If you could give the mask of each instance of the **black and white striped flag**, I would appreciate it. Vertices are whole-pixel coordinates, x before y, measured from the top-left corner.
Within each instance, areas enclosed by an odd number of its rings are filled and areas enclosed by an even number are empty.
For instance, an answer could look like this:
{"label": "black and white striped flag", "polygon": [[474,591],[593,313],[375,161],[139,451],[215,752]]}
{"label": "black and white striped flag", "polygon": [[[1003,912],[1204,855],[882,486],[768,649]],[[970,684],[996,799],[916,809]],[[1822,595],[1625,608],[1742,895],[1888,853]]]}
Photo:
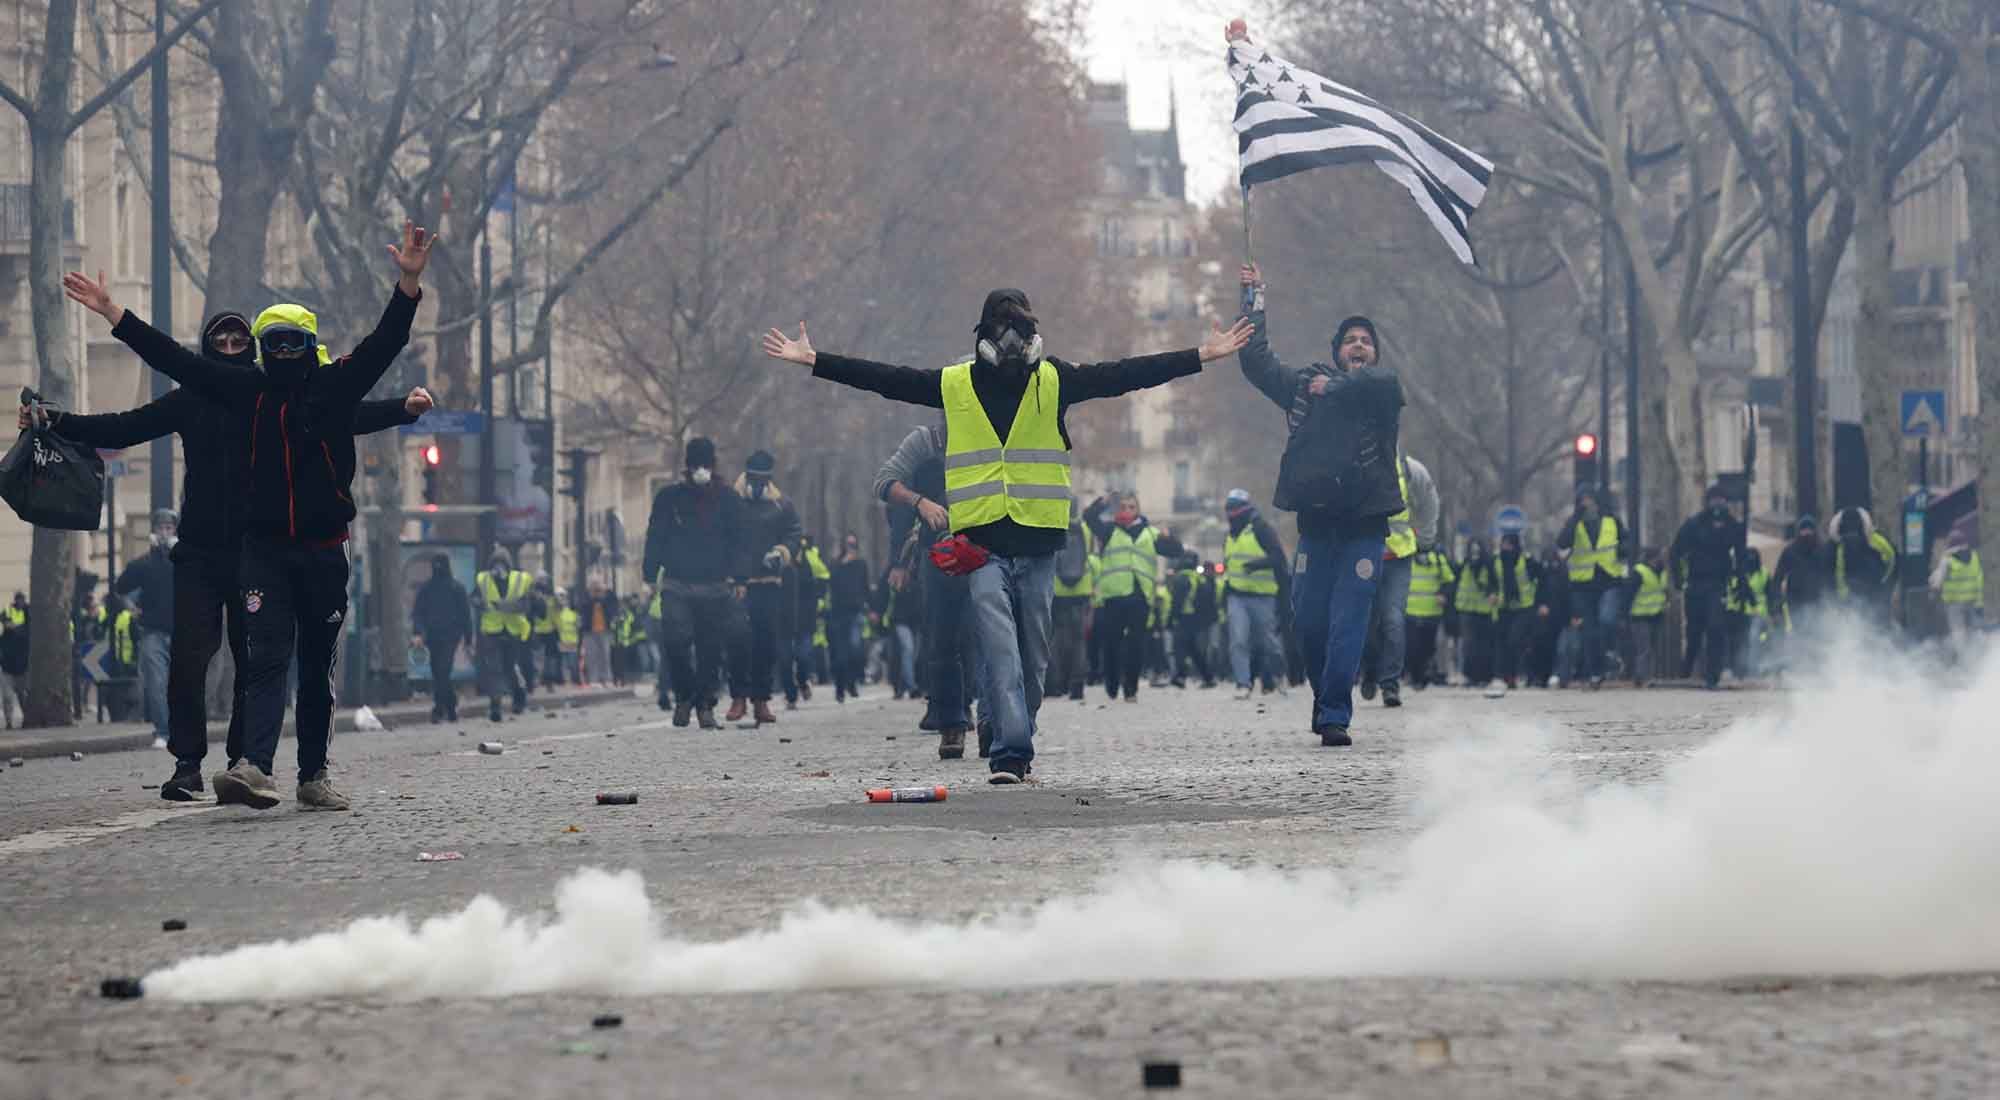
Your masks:
{"label": "black and white striped flag", "polygon": [[1462,262],[1476,263],[1468,233],[1468,220],[1486,193],[1494,164],[1358,91],[1296,66],[1264,48],[1240,39],[1229,44],[1228,69],[1238,91],[1235,127],[1239,138],[1240,182],[1245,188],[1315,167],[1370,162],[1407,189]]}

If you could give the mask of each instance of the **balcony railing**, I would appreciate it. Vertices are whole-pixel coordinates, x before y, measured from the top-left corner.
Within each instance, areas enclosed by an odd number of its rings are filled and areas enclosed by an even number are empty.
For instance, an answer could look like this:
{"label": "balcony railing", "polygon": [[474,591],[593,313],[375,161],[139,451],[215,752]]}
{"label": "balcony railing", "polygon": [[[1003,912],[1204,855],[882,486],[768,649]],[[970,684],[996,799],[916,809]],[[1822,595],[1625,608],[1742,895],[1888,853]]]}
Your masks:
{"label": "balcony railing", "polygon": [[[13,243],[25,243],[29,240],[32,212],[31,185],[22,183],[0,184],[0,242]],[[66,198],[62,208],[62,235],[65,242],[74,242],[76,238],[74,203]]]}

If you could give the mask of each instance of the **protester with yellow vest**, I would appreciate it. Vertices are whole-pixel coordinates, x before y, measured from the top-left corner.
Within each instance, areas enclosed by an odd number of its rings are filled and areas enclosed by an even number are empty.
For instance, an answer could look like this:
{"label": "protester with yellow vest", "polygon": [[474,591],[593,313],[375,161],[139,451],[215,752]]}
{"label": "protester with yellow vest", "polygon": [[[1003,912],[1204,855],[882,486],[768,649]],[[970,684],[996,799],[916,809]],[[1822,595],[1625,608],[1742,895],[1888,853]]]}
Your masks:
{"label": "protester with yellow vest", "polygon": [[533,613],[530,650],[536,659],[530,662],[530,666],[544,687],[564,683],[562,658],[558,640],[558,607],[555,588],[550,576],[545,572],[535,575],[531,601]]}
{"label": "protester with yellow vest", "polygon": [[1500,536],[1500,551],[1494,558],[1494,571],[1500,586],[1498,608],[1494,626],[1494,675],[1510,690],[1518,686],[1532,638],[1537,598],[1536,574],[1540,567],[1523,549],[1519,532],[1507,531]]}
{"label": "protester with yellow vest", "polygon": [[1096,590],[1102,602],[1095,628],[1104,633],[1104,684],[1109,698],[1135,703],[1141,673],[1146,663],[1161,579],[1159,566],[1162,557],[1172,560],[1185,552],[1179,540],[1152,527],[1141,511],[1137,493],[1125,492],[1113,500],[1109,495],[1098,498],[1083,510],[1083,519],[1098,542],[1101,567]]}
{"label": "protester with yellow vest", "polygon": [[1410,589],[1405,606],[1407,624],[1405,673],[1412,687],[1420,691],[1432,683],[1441,683],[1445,680],[1434,667],[1438,638],[1457,573],[1450,559],[1441,551],[1434,547],[1420,550],[1411,563]]}
{"label": "protester with yellow vest", "polygon": [[1707,492],[1705,509],[1684,522],[1675,537],[1669,552],[1669,581],[1683,588],[1686,645],[1681,665],[1681,678],[1692,678],[1698,660],[1706,653],[1703,682],[1711,689],[1717,688],[1729,657],[1730,639],[1727,603],[1729,591],[1740,571],[1741,552],[1745,544],[1745,526],[1731,514],[1728,495],[1718,485]]}
{"label": "protester with yellow vest", "polygon": [[519,676],[519,652],[532,632],[526,609],[532,585],[530,574],[513,569],[511,556],[505,548],[496,547],[489,558],[488,569],[476,577],[473,595],[478,611],[478,645],[475,659],[483,693],[489,698],[488,721],[502,721],[502,697],[511,696],[513,713],[520,714],[525,709],[526,689]]}
{"label": "protester with yellow vest", "polygon": [[1473,538],[1468,541],[1465,560],[1458,571],[1454,605],[1460,621],[1462,673],[1468,685],[1488,684],[1490,689],[1501,686],[1494,676],[1494,662],[1502,586],[1493,555],[1483,539]]}
{"label": "protester with yellow vest", "polygon": [[1667,570],[1664,556],[1658,548],[1648,548],[1633,566],[1627,587],[1630,598],[1628,614],[1634,653],[1632,676],[1635,686],[1644,687],[1654,678],[1654,655],[1668,597]]}
{"label": "protester with yellow vest", "polygon": [[1983,630],[1984,600],[1984,584],[1983,571],[1979,555],[1962,536],[1955,536],[1949,543],[1929,579],[1929,586],[1938,596],[1946,612],[1949,631],[1953,637],[1962,637]]}
{"label": "protester with yellow vest", "polygon": [[1725,606],[1729,621],[1731,646],[1728,665],[1739,679],[1761,674],[1763,649],[1768,639],[1769,614],[1768,601],[1769,576],[1762,566],[1760,550],[1746,546],[1739,551],[1739,570],[1732,582]]}
{"label": "protester with yellow vest", "polygon": [[1893,595],[1897,556],[1893,547],[1876,527],[1868,509],[1850,506],[1837,512],[1832,523],[1833,544],[1831,549],[1835,592],[1840,602],[1879,628],[1887,629]]}
{"label": "protester with yellow vest", "polygon": [[1587,680],[1593,688],[1601,686],[1605,674],[1606,654],[1613,641],[1623,604],[1623,584],[1631,548],[1624,545],[1622,523],[1605,509],[1596,488],[1584,488],[1577,493],[1577,507],[1557,537],[1556,546],[1567,553],[1567,571],[1570,588],[1570,609],[1572,618],[1579,621],[1576,677]]}
{"label": "protester with yellow vest", "polygon": [[989,293],[972,336],[975,356],[939,372],[814,353],[802,322],[796,340],[773,328],[764,339],[767,355],[813,368],[816,377],[872,391],[892,399],[946,410],[946,504],[953,532],[965,540],[951,560],[969,571],[974,623],[986,684],[981,700],[994,716],[989,768],[991,783],[1019,783],[1028,772],[1047,663],[1056,556],[1066,538],[1070,509],[1070,450],[1064,412],[1078,402],[1122,394],[1199,372],[1202,362],[1236,353],[1248,335],[1248,324],[1217,332],[1196,349],[1083,367],[1043,357],[1039,325],[1025,292],[1009,288]]}
{"label": "protester with yellow vest", "polygon": [[802,552],[792,577],[795,598],[790,659],[783,662],[787,709],[793,709],[800,700],[810,701],[818,663],[818,648],[823,645],[820,617],[825,589],[831,574],[811,536],[801,535]]}
{"label": "protester with yellow vest", "polygon": [[4,714],[6,730],[13,729],[16,710],[22,708],[21,691],[25,688],[29,659],[29,625],[28,604],[25,594],[17,591],[12,605],[0,612],[0,713]]}
{"label": "protester with yellow vest", "polygon": [[1363,699],[1373,699],[1379,687],[1384,707],[1399,707],[1402,703],[1400,691],[1407,650],[1407,606],[1414,557],[1435,543],[1440,510],[1439,493],[1426,467],[1414,459],[1403,455],[1398,464],[1399,487],[1405,507],[1389,517],[1383,560],[1380,568],[1360,674],[1360,693]]}
{"label": "protester with yellow vest", "polygon": [[1224,547],[1224,609],[1229,641],[1230,667],[1238,701],[1251,698],[1254,680],[1260,679],[1266,695],[1278,689],[1285,672],[1284,652],[1279,639],[1280,601],[1291,582],[1288,553],[1279,535],[1254,504],[1248,491],[1237,487],[1226,495],[1223,508],[1230,533]]}
{"label": "protester with yellow vest", "polygon": [[1071,502],[1071,518],[1062,549],[1057,554],[1051,618],[1051,655],[1044,694],[1083,701],[1088,671],[1086,640],[1092,614],[1092,600],[1095,589],[1095,539],[1083,521],[1076,501]]}

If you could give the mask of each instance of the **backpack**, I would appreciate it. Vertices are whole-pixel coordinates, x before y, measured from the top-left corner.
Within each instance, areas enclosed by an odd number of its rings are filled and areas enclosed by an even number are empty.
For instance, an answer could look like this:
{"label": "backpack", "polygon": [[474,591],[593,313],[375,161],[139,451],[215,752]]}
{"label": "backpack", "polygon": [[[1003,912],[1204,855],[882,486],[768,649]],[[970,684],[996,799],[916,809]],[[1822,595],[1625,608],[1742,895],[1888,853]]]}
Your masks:
{"label": "backpack", "polygon": [[1081,582],[1088,572],[1088,540],[1083,527],[1080,523],[1072,523],[1069,528],[1065,542],[1056,559],[1056,574],[1059,581],[1066,585],[1073,585]]}
{"label": "backpack", "polygon": [[1392,370],[1367,366],[1335,376],[1327,392],[1311,400],[1305,416],[1287,439],[1272,503],[1281,510],[1314,514],[1337,521],[1387,517],[1405,508],[1397,474],[1399,416],[1403,400],[1399,381]]}

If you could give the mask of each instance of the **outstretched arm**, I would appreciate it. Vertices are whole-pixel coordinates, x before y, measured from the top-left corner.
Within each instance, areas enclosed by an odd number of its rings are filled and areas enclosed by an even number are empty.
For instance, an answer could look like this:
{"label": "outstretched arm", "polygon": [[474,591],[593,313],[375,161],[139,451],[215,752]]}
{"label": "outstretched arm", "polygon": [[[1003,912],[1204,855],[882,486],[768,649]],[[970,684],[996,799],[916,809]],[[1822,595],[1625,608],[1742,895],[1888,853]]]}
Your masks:
{"label": "outstretched arm", "polygon": [[[51,411],[50,429],[62,437],[94,448],[119,449],[173,434],[183,428],[192,401],[200,400],[189,389],[176,389],[145,405],[122,412],[99,414],[79,414]],[[17,422],[22,431],[27,428],[28,410],[23,405]]]}
{"label": "outstretched arm", "polygon": [[811,344],[806,326],[802,320],[797,338],[793,339],[776,327],[768,331],[763,340],[763,349],[772,358],[812,368],[814,377],[876,393],[889,399],[934,408],[942,408],[940,372],[893,365],[829,354],[817,353]]}
{"label": "outstretched arm", "polygon": [[363,402],[356,408],[352,433],[357,436],[366,435],[415,422],[434,405],[432,397],[424,387],[415,387],[406,398],[393,398]]}
{"label": "outstretched arm", "polygon": [[420,280],[437,237],[410,221],[405,221],[401,246],[387,246],[401,273],[384,312],[373,331],[351,353],[337,361],[330,368],[334,385],[351,399],[358,400],[375,385],[407,344],[416,310],[421,298]]}
{"label": "outstretched arm", "polygon": [[262,390],[264,382],[260,371],[211,360],[183,346],[114,302],[101,271],[95,281],[80,272],[70,272],[63,277],[64,294],[112,323],[112,335],[126,344],[150,367],[187,386],[229,404],[236,405]]}
{"label": "outstretched arm", "polygon": [[1290,410],[1294,395],[1294,385],[1291,371],[1282,364],[1269,345],[1265,311],[1262,307],[1264,284],[1258,266],[1247,262],[1240,270],[1240,283],[1251,290],[1255,307],[1244,318],[1252,325],[1252,332],[1238,357],[1245,379],[1282,409]]}
{"label": "outstretched arm", "polygon": [[1212,323],[1210,336],[1195,348],[1104,363],[1057,367],[1061,373],[1061,400],[1065,406],[1088,400],[1117,396],[1137,390],[1156,386],[1200,372],[1204,363],[1237,353],[1251,336],[1251,326],[1240,318],[1229,330]]}

